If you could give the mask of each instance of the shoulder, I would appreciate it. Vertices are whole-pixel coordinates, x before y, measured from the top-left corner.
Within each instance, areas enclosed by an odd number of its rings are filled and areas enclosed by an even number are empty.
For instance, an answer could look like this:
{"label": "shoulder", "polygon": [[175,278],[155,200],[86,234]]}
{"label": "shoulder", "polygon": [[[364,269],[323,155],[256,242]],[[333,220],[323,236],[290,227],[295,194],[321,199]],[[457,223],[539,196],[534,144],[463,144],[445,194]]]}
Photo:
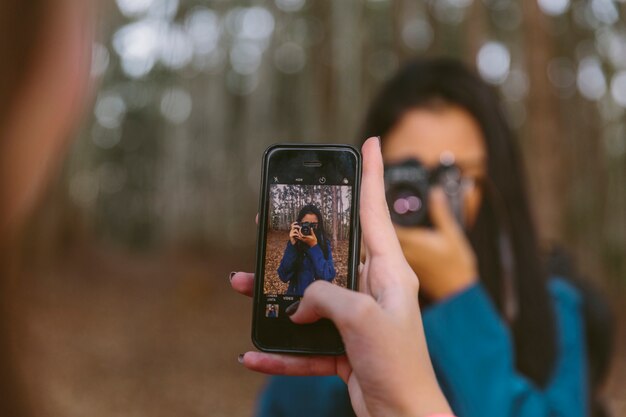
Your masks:
{"label": "shoulder", "polygon": [[298,415],[302,417],[310,417],[322,415],[349,415],[350,402],[345,383],[337,376],[314,377],[274,376],[269,378],[265,388],[261,394],[257,416],[290,415],[296,410],[300,410]]}

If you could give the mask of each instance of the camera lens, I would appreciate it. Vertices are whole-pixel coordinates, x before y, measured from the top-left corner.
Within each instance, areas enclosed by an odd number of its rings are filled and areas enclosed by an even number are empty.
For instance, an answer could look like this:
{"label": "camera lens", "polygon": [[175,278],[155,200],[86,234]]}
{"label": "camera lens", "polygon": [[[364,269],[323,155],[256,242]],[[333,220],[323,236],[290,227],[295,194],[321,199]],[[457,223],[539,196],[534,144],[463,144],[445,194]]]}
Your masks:
{"label": "camera lens", "polygon": [[304,222],[301,224],[301,228],[300,230],[302,234],[303,235],[307,236],[311,234],[311,227],[309,222]]}
{"label": "camera lens", "polygon": [[400,196],[393,202],[393,206],[394,212],[400,215],[404,215],[413,212],[417,212],[423,206],[421,199],[417,196],[411,195],[406,196]]}
{"label": "camera lens", "polygon": [[397,224],[403,226],[418,226],[427,224],[427,199],[429,187],[428,178],[428,171],[417,161],[411,159],[400,164],[388,166],[385,170],[385,179],[386,197],[389,208],[392,221]]}
{"label": "camera lens", "polygon": [[412,187],[398,187],[387,192],[387,199],[392,220],[396,224],[404,226],[415,226],[424,224],[426,215],[425,204],[426,197],[420,191]]}

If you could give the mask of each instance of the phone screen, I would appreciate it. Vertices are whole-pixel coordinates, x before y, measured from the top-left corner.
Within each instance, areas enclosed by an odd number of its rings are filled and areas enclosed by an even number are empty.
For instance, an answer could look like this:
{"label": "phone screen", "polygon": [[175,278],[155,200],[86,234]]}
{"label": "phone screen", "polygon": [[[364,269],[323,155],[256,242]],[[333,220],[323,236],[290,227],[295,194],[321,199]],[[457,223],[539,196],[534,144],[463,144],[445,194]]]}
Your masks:
{"label": "phone screen", "polygon": [[294,325],[285,312],[286,308],[301,298],[309,285],[320,279],[347,288],[355,288],[356,265],[358,261],[358,229],[356,225],[360,160],[359,153],[349,147],[304,146],[296,149],[276,147],[267,153],[264,163],[264,183],[262,187],[259,244],[256,276],[260,277],[255,299],[255,321],[252,338],[262,350],[325,353],[340,353],[342,349],[341,341],[337,332],[330,322],[323,320],[315,324],[303,326]]}

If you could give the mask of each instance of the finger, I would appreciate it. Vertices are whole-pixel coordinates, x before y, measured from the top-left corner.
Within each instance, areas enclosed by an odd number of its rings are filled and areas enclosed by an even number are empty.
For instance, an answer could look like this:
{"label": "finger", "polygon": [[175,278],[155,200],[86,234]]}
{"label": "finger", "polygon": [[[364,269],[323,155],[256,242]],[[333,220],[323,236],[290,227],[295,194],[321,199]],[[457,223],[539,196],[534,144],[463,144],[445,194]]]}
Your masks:
{"label": "finger", "polygon": [[242,272],[238,272],[230,279],[231,286],[234,290],[242,294],[247,296],[252,297],[254,288],[254,274],[250,273]]}
{"label": "finger", "polygon": [[429,197],[429,213],[435,227],[443,233],[447,235],[453,235],[455,236],[461,233],[461,229],[453,214],[446,196],[443,190],[439,187],[434,187],[431,191]]}
{"label": "finger", "polygon": [[349,290],[345,288],[337,286],[325,281],[314,281],[305,291],[304,295],[299,304],[295,313],[292,313],[291,320],[295,323],[302,324],[315,322],[321,318],[327,318],[334,322],[342,335],[348,327],[354,328],[362,325],[367,322],[367,309],[372,308],[377,308],[376,302],[371,296]]}
{"label": "finger", "polygon": [[259,217],[259,213],[257,212],[255,219],[255,222],[258,226]]}
{"label": "finger", "polygon": [[363,237],[361,233],[360,241],[361,239],[360,250],[360,261],[361,263],[365,263],[366,259],[366,252],[367,252],[365,244],[363,241]]}
{"label": "finger", "polygon": [[336,375],[338,372],[337,365],[339,358],[331,356],[301,356],[283,355],[251,351],[246,353],[240,360],[245,367],[252,370],[263,373],[277,375],[306,376],[325,376]]}
{"label": "finger", "polygon": [[397,252],[399,248],[399,244],[395,235],[385,197],[384,178],[384,171],[379,138],[369,138],[362,147],[363,159],[363,168],[360,205],[360,218],[364,242],[370,254],[375,255],[386,253]]}

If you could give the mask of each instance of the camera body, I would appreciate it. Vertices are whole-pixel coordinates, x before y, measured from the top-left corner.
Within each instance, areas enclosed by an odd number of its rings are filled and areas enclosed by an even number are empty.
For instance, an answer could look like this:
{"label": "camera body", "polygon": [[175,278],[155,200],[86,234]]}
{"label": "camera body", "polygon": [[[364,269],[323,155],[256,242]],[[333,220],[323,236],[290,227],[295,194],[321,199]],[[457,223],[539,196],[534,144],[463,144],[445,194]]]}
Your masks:
{"label": "camera body", "polygon": [[433,170],[429,170],[420,162],[414,159],[410,159],[400,163],[386,166],[384,175],[385,181],[385,191],[391,217],[393,222],[401,226],[409,227],[432,226],[428,213],[428,195],[432,186],[441,186],[447,196],[455,216],[459,224],[463,225],[462,206],[462,180],[460,168],[453,163],[442,163]]}
{"label": "camera body", "polygon": [[309,236],[315,229],[315,225],[309,222],[301,222],[297,224],[300,226],[300,232],[305,236]]}

